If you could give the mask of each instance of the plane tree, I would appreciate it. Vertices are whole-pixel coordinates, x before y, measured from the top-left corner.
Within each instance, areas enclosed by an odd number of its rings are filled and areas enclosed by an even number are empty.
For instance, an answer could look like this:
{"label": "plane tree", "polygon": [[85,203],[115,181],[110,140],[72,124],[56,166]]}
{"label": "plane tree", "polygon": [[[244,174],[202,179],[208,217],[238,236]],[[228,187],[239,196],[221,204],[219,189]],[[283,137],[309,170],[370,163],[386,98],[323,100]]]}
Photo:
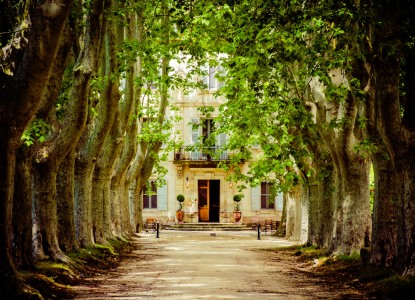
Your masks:
{"label": "plane tree", "polygon": [[37,294],[26,285],[16,269],[11,256],[12,220],[14,180],[16,157],[22,134],[27,125],[31,120],[44,95],[46,87],[54,62],[67,19],[72,6],[72,1],[62,1],[34,3],[28,1],[17,7],[8,2],[4,3],[6,8],[1,11],[2,17],[1,30],[2,34],[1,41],[2,48],[1,57],[0,118],[1,128],[0,141],[2,145],[0,159],[0,210],[1,214],[0,237],[0,263],[2,267],[1,278],[2,291],[12,294]]}
{"label": "plane tree", "polygon": [[[195,13],[192,32],[196,31],[206,37],[202,46],[215,53],[227,53],[221,64],[226,69],[225,86],[220,92],[230,100],[222,107],[222,116],[219,122],[232,133],[228,146],[230,150],[241,149],[246,152],[249,146],[257,143],[265,153],[257,163],[253,163],[247,176],[242,173],[240,179],[246,179],[252,186],[266,180],[275,182],[282,190],[286,190],[295,183],[301,182],[306,186],[317,183],[319,187],[318,206],[308,206],[319,211],[309,212],[310,216],[319,215],[319,219],[311,220],[310,226],[316,231],[310,239],[334,252],[348,255],[360,251],[370,230],[369,181],[369,160],[355,149],[363,139],[363,129],[359,122],[359,103],[352,95],[345,78],[333,72],[347,67],[348,60],[343,59],[349,55],[347,48],[337,47],[335,42],[342,37],[343,31],[332,23],[333,15],[339,15],[345,9],[342,5],[294,2],[277,1],[210,4]],[[331,224],[321,234],[315,224]],[[329,213],[324,212],[325,207],[332,208]],[[242,154],[241,159],[250,158]],[[322,205],[329,200],[329,205]],[[208,31],[207,27],[216,29]]]}
{"label": "plane tree", "polygon": [[[328,207],[333,221],[323,234],[326,246],[339,253],[352,254],[370,242],[372,264],[396,267],[404,275],[413,269],[414,214],[413,209],[413,149],[414,145],[413,114],[413,42],[414,26],[410,16],[414,8],[410,1],[350,1],[346,2],[326,1],[259,1],[235,3],[231,1],[214,2],[206,1],[200,7],[194,6],[191,33],[205,38],[197,44],[213,53],[228,53],[228,58],[221,63],[227,70],[223,93],[231,100],[223,108],[223,122],[227,122],[227,128],[242,139],[231,140],[228,146],[237,148],[246,147],[246,141],[259,141],[264,151],[264,160],[253,168],[248,179],[254,181],[271,172],[282,180],[294,177],[284,168],[291,161],[298,170],[303,183],[311,183],[317,179],[325,178],[329,184],[319,190],[321,213],[325,215]],[[375,177],[375,198],[372,224],[374,231],[370,230],[368,171],[370,162],[373,162]],[[291,110],[299,112],[290,115]],[[263,122],[260,117],[267,117]]]}

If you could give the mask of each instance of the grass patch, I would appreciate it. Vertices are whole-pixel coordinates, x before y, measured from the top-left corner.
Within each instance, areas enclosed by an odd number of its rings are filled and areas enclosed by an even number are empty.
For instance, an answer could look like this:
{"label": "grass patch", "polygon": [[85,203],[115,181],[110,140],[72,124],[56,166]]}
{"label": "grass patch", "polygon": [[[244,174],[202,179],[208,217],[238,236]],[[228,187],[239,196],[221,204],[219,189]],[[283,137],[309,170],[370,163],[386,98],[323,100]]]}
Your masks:
{"label": "grass patch", "polygon": [[335,256],[323,249],[313,246],[294,246],[287,248],[279,248],[277,252],[286,251],[298,257],[298,261],[306,261],[313,262],[313,267],[311,270],[314,275],[331,282],[338,282],[340,286],[346,284],[354,287],[374,299],[396,300],[409,299],[413,299],[415,292],[415,276],[399,276],[393,268],[379,267],[369,264],[363,261],[359,253],[353,253],[350,255],[341,255]]}
{"label": "grass patch", "polygon": [[41,271],[36,270],[35,272],[23,271],[21,273],[25,281],[29,283],[32,287],[39,291],[45,299],[62,299],[71,292],[71,285],[60,282],[62,280],[62,276],[59,276],[59,272],[56,270],[63,270],[60,268],[53,268],[54,272],[44,266],[43,265],[42,271],[46,271],[48,274],[41,273]]}
{"label": "grass patch", "polygon": [[64,253],[73,261],[69,264],[61,263],[50,261],[43,261],[35,264],[34,269],[28,270],[18,270],[28,283],[40,292],[44,299],[69,299],[72,292],[71,285],[77,284],[82,278],[97,275],[118,265],[122,255],[132,249],[133,243],[125,239],[115,239],[108,241],[109,245],[104,245],[96,244],[90,247],[82,248],[78,250],[70,251]]}

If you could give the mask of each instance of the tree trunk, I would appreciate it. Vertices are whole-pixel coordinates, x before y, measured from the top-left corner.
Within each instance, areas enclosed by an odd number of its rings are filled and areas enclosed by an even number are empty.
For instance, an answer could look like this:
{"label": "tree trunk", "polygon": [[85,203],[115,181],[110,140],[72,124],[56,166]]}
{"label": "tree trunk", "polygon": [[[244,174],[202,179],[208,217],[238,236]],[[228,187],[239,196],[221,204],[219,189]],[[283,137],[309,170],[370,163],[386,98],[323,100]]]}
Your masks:
{"label": "tree trunk", "polygon": [[11,56],[5,55],[1,56],[1,64],[14,66],[11,76],[1,73],[0,76],[2,84],[0,92],[0,127],[4,129],[0,135],[1,150],[0,155],[0,262],[2,269],[0,276],[0,287],[4,295],[14,296],[24,294],[38,294],[23,283],[23,279],[17,272],[11,257],[12,217],[13,205],[12,201],[15,171],[16,154],[19,144],[21,135],[35,113],[40,102],[50,74],[57,51],[60,38],[72,5],[72,0],[62,1],[44,2],[37,6],[33,7],[28,18],[32,21],[30,33],[27,37],[28,45],[22,44],[23,57],[13,57],[13,51],[8,52]]}
{"label": "tree trunk", "polygon": [[13,203],[14,207],[13,212],[13,225],[14,229],[13,234],[13,257],[17,268],[28,268],[33,267],[32,242],[32,172],[31,161],[33,154],[33,152],[25,146],[21,146],[18,151],[16,166],[16,173],[15,175]]}
{"label": "tree trunk", "polygon": [[111,221],[111,192],[110,188],[111,180],[111,176],[110,172],[105,171],[96,166],[93,181],[93,185],[94,195],[92,199],[92,208],[93,212],[92,217],[92,226],[94,242],[98,244],[104,245],[108,245],[108,238],[109,240],[112,236],[110,219]]}
{"label": "tree trunk", "polygon": [[57,176],[57,188],[58,232],[58,240],[62,250],[66,252],[80,248],[79,247],[76,240],[74,217],[74,173],[75,153],[74,148],[64,159],[60,165]]}
{"label": "tree trunk", "polygon": [[[309,228],[307,244],[315,245],[322,248],[329,249],[331,246],[333,234],[334,212],[333,203],[334,205],[333,195],[335,193],[331,189],[334,183],[333,178],[333,164],[327,149],[324,144],[319,143],[312,145],[314,144],[308,146],[309,151],[315,155],[311,165],[302,172],[312,171],[311,168],[315,170],[316,172],[315,176],[311,178],[304,177],[304,180],[310,182],[310,186],[308,187],[310,195]],[[304,167],[308,165],[303,162]],[[315,139],[319,139],[316,135]]]}
{"label": "tree trunk", "polygon": [[57,162],[48,160],[47,162],[41,163],[34,167],[34,181],[36,188],[34,192],[36,217],[38,221],[38,229],[41,237],[42,249],[44,253],[34,253],[36,259],[43,259],[45,254],[55,261],[59,261],[69,263],[70,259],[62,252],[58,243],[58,236],[57,232],[58,226],[57,211],[56,190]]}
{"label": "tree trunk", "polygon": [[335,209],[334,204],[337,202],[334,200],[335,194],[331,189],[331,188],[334,183],[333,178],[327,177],[323,182],[319,183],[318,191],[319,195],[319,201],[322,208],[321,213],[321,222],[319,225],[319,236],[318,241],[320,242],[317,246],[327,249],[331,248],[333,235],[334,213]]}
{"label": "tree trunk", "polygon": [[[20,237],[16,241],[16,247],[21,255],[16,255],[16,257],[23,257],[27,261],[26,265],[33,261],[32,246],[32,173],[32,166],[26,165],[33,162],[31,160],[39,145],[36,141],[32,146],[21,145],[19,149],[20,154],[18,159],[17,164],[14,200],[15,204],[19,209],[15,211],[13,223],[15,228],[20,228],[17,235],[15,231],[15,237]],[[48,81],[47,88],[40,107],[36,115],[40,118],[47,120],[50,115],[51,108],[58,95],[67,61],[73,41],[71,37],[69,26],[66,26],[53,67],[52,76]],[[55,116],[49,119],[50,123],[56,123]],[[52,125],[51,128],[56,128],[57,126]],[[21,230],[25,227],[28,228],[23,231]],[[23,238],[27,240],[24,244]],[[52,110],[53,115],[56,110]]]}
{"label": "tree trunk", "polygon": [[[318,82],[313,80],[310,85],[312,94],[316,105],[316,121],[319,128],[319,133],[329,152],[334,168],[332,173],[333,179],[333,192],[332,196],[334,211],[331,245],[329,249],[337,254],[349,255],[353,253],[360,253],[360,249],[365,245],[365,240],[370,230],[370,209],[369,186],[369,161],[354,149],[363,139],[363,132],[356,122],[359,115],[358,102],[353,98],[353,94],[349,91],[343,103],[331,102],[326,101],[322,87]],[[339,128],[329,129],[328,123],[342,119],[342,124]]]}
{"label": "tree trunk", "polygon": [[347,254],[360,253],[361,248],[368,246],[367,243],[371,233],[371,223],[369,187],[369,161],[357,155],[351,157],[352,161],[346,161],[346,164],[342,173],[342,184],[344,191],[344,196],[342,204],[343,214],[343,219],[342,242],[340,246],[340,253]]}
{"label": "tree trunk", "polygon": [[[119,73],[120,63],[117,54],[118,45],[123,41],[123,28],[115,25],[116,21],[110,21],[106,35],[107,37],[107,46],[105,54],[105,59],[108,63],[105,72],[105,76],[113,78],[106,81],[106,91],[101,97],[101,101],[112,105],[108,108],[113,112],[113,122],[109,124],[109,131],[101,150],[95,167],[94,180],[97,184],[94,184],[94,190],[97,194],[92,203],[94,211],[100,212],[93,216],[93,226],[94,236],[99,243],[107,243],[106,237],[111,237],[110,233],[111,213],[111,201],[117,201],[111,197],[111,180],[123,141],[124,135],[131,109],[132,100],[127,97],[122,108],[120,102],[121,97],[119,90],[119,84],[120,80]],[[122,118],[121,114],[126,110],[127,118]]]}
{"label": "tree trunk", "polygon": [[308,190],[309,195],[308,228],[308,234],[307,243],[311,245],[321,245],[320,236],[320,224],[323,223],[321,219],[321,213],[320,200],[318,190],[318,184],[308,186],[306,190]]}
{"label": "tree trunk", "polygon": [[141,232],[144,228],[143,223],[144,225],[143,217],[142,212],[143,214],[143,202],[141,194],[142,189],[140,188],[138,184],[138,179],[137,181],[133,187],[133,195],[135,218],[136,230],[137,232]]}
{"label": "tree trunk", "polygon": [[[135,118],[130,124],[126,133],[126,139],[122,153],[111,181],[111,189],[118,198],[114,198],[113,201],[124,201],[128,200],[129,206],[134,204],[131,203],[129,194],[130,188],[128,183],[126,183],[126,175],[129,167],[134,157],[137,147],[136,137],[137,131],[137,122]],[[112,218],[113,225],[116,221],[116,218],[115,214]],[[128,217],[128,224],[130,224],[130,221]],[[135,231],[135,224],[133,228],[133,231]],[[130,226],[126,227],[130,229]],[[130,211],[134,212],[133,210]],[[123,225],[126,226],[127,224]]]}
{"label": "tree trunk", "polygon": [[92,220],[91,202],[92,196],[92,179],[94,166],[92,162],[81,162],[76,160],[74,170],[74,197],[75,225],[77,241],[80,247],[85,247],[93,245]]}
{"label": "tree trunk", "polygon": [[[414,29],[413,18],[414,5],[408,1],[403,1],[396,3],[385,3],[372,6],[372,11],[383,27],[367,27],[368,37],[370,37],[370,45],[362,45],[362,49],[367,49],[366,74],[361,71],[362,67],[357,64],[355,68],[361,82],[367,83],[365,87],[367,108],[368,128],[371,135],[376,142],[376,151],[373,156],[375,175],[375,200],[374,205],[372,251],[369,261],[379,266],[391,266],[395,268],[402,274],[413,274],[415,269],[414,247],[415,215],[414,195],[415,191],[415,119],[413,115],[415,104],[413,100],[413,88],[414,74],[413,70],[415,53],[413,47],[407,48],[410,36],[402,33],[402,28]],[[367,77],[366,81],[361,79]],[[403,94],[400,89],[405,90]]]}
{"label": "tree trunk", "polygon": [[111,214],[113,203],[117,201],[112,195],[111,188],[111,181],[115,162],[118,155],[122,135],[119,131],[117,117],[113,124],[111,131],[107,137],[99,158],[95,167],[93,183],[95,194],[92,202],[94,214],[93,215],[93,230],[95,241],[96,243],[107,244],[107,238],[111,238]]}
{"label": "tree trunk", "polygon": [[[108,103],[99,102],[99,110],[98,120],[91,120],[83,133],[76,147],[75,163],[74,170],[75,224],[77,241],[79,245],[83,247],[93,245],[91,205],[92,197],[92,179],[94,167],[98,156],[113,119],[111,111],[112,106],[107,107]],[[85,35],[85,44],[84,49],[78,59],[75,76],[76,83],[73,90],[76,98],[77,84],[81,85],[87,81],[87,89],[81,91],[78,96],[84,98],[91,97],[90,93],[89,84],[92,77],[97,73],[99,61],[103,61],[102,56],[104,45],[107,19],[104,15],[104,8],[109,8],[110,1],[105,1],[93,0],[90,13],[87,22],[88,29]],[[106,68],[104,64],[101,68]]]}
{"label": "tree trunk", "polygon": [[[141,75],[142,69],[141,58],[138,56],[136,61],[131,61],[127,62],[125,86],[125,100],[120,111],[120,123],[122,131],[125,132],[125,136],[122,150],[112,177],[111,184],[111,190],[113,194],[113,201],[112,205],[122,206],[121,202],[129,200],[129,188],[125,182],[127,172],[137,150],[137,118],[131,116],[139,114],[137,104],[141,95],[142,84],[135,84],[136,77]],[[138,11],[138,15],[129,14],[127,21],[130,25],[126,31],[126,40],[132,39],[142,42],[143,24],[142,11]],[[121,223],[125,230],[129,231],[130,215],[128,210],[127,222],[121,221],[127,217],[120,218],[114,214],[112,217],[112,223],[116,229],[115,224]],[[125,210],[119,210],[124,211],[123,215],[125,215]]]}
{"label": "tree trunk", "polygon": [[373,159],[374,172],[375,176],[375,184],[374,188],[375,194],[374,199],[372,233],[371,253],[370,262],[375,265],[391,267],[396,265],[398,258],[398,221],[397,217],[399,208],[396,201],[399,198],[396,178],[391,161],[380,155],[376,155]]}
{"label": "tree trunk", "polygon": [[[376,66],[376,87],[375,106],[377,110],[375,111],[376,129],[384,144],[391,160],[390,164],[379,160],[376,161],[376,170],[383,171],[377,174],[380,191],[376,194],[378,197],[376,222],[377,228],[377,233],[383,233],[383,235],[376,236],[377,240],[373,242],[374,251],[371,261],[378,262],[392,262],[401,274],[413,273],[415,265],[414,256],[415,207],[414,203],[415,187],[415,131],[407,126],[403,126],[400,108],[400,79],[400,62],[394,57],[383,55]],[[393,235],[394,232],[381,227],[389,223],[393,225],[396,221],[398,230],[396,239]],[[396,208],[386,213],[378,209],[383,207],[387,209],[391,201]],[[391,194],[390,188],[379,183],[389,183],[392,187],[396,187],[396,194]],[[392,173],[383,169],[385,165],[390,165]],[[382,245],[382,243],[396,241],[397,244]],[[380,217],[386,216],[390,218],[381,221]],[[387,204],[380,203],[383,199]],[[397,212],[396,216],[391,214]]]}
{"label": "tree trunk", "polygon": [[[61,163],[74,147],[78,141],[82,132],[85,127],[87,116],[87,106],[88,102],[86,97],[76,97],[73,95],[85,95],[89,89],[88,73],[90,77],[90,72],[86,72],[82,77],[86,80],[80,84],[76,80],[70,97],[61,127],[57,127],[49,140],[38,147],[33,164],[35,176],[34,186],[35,192],[35,206],[36,218],[38,229],[36,237],[43,243],[42,245],[38,242],[35,255],[39,259],[43,259],[45,254],[49,255],[53,260],[69,263],[72,261],[63,252],[60,247],[58,241],[58,209],[57,188],[56,184],[57,180],[57,174]],[[67,63],[69,52],[67,49],[55,62],[56,73],[54,71],[54,77],[49,80],[48,89],[45,98],[44,103],[52,102],[58,98],[64,71]],[[61,48],[68,48],[67,45],[73,45],[73,39],[68,38],[63,41]],[[53,108],[49,113],[51,117],[49,119],[55,118],[56,113]],[[67,232],[68,237],[72,235],[76,232]],[[69,213],[61,211],[60,215]],[[64,230],[74,229],[69,227]],[[75,68],[75,73],[78,72]]]}

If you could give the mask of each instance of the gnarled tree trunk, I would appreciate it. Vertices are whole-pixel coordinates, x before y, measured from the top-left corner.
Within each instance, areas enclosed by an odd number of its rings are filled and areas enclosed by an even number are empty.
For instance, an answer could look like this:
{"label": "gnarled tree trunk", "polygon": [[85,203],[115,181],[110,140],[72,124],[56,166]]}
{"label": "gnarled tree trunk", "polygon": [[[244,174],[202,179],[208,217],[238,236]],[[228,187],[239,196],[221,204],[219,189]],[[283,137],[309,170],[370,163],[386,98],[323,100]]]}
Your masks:
{"label": "gnarled tree trunk", "polygon": [[[349,90],[345,103],[330,103],[325,100],[323,88],[314,80],[311,85],[311,90],[317,107],[316,116],[316,121],[319,128],[319,132],[330,154],[333,165],[334,186],[332,196],[334,212],[332,240],[330,249],[338,254],[349,255],[355,253],[360,253],[360,249],[365,246],[366,240],[371,230],[369,186],[369,160],[354,149],[363,138],[363,131],[358,125],[358,104],[354,99],[352,94]],[[328,129],[328,123],[334,120],[343,120],[340,128]]]}
{"label": "gnarled tree trunk", "polygon": [[63,251],[67,252],[79,248],[76,238],[74,219],[74,173],[75,151],[73,148],[70,153],[64,158],[59,167],[56,180],[57,188],[58,232],[58,242]]}
{"label": "gnarled tree trunk", "polygon": [[21,146],[18,151],[14,187],[15,185],[13,200],[14,207],[13,212],[13,258],[15,263],[18,268],[28,268],[33,266],[32,243],[32,159],[33,153],[26,146]]}
{"label": "gnarled tree trunk", "polygon": [[[80,246],[88,246],[93,244],[92,227],[91,203],[92,195],[92,179],[94,167],[97,157],[110,127],[112,118],[110,110],[112,107],[107,108],[107,103],[100,103],[99,115],[94,127],[91,119],[84,131],[76,147],[74,171],[74,198],[75,224],[77,241]],[[74,93],[73,97],[78,97],[84,99],[91,97],[90,92],[90,81],[94,75],[98,73],[98,65],[102,60],[102,51],[104,44],[107,18],[105,17],[104,10],[110,6],[109,1],[104,1],[96,0],[91,3],[91,9],[87,21],[87,30],[85,33],[85,44],[75,68],[75,82],[73,91]],[[78,85],[82,86],[87,82],[86,89],[77,89]],[[107,120],[110,125],[105,125]]]}
{"label": "gnarled tree trunk", "polygon": [[[18,48],[14,48],[16,39],[12,40],[10,44],[5,47],[7,52],[1,56],[1,66],[14,66],[7,75],[3,68],[0,79],[3,84],[0,88],[0,127],[4,129],[0,134],[0,142],[2,146],[0,152],[0,264],[2,268],[0,275],[0,283],[3,294],[13,296],[24,293],[31,293],[16,270],[11,257],[12,217],[13,203],[12,204],[15,169],[16,153],[19,146],[21,135],[35,113],[40,102],[50,74],[57,51],[60,38],[72,5],[72,0],[58,0],[54,2],[43,2],[32,7],[27,18],[23,22],[31,22],[31,28],[26,36],[28,44],[22,43]],[[22,56],[14,57],[14,49],[18,49]],[[19,41],[24,41],[22,36]]]}

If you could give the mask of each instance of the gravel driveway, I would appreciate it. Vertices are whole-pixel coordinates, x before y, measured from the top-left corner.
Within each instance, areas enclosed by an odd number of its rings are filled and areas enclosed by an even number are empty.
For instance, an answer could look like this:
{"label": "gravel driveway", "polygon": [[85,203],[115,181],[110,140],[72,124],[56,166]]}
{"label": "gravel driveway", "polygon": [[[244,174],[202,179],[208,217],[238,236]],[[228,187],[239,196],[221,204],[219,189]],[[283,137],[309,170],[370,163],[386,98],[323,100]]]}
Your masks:
{"label": "gravel driveway", "polygon": [[203,231],[190,232],[163,230],[158,239],[154,233],[139,234],[136,238],[136,249],[125,258],[117,269],[96,277],[84,279],[83,285],[74,287],[75,299],[234,299],[363,299],[358,292],[347,286],[339,288],[337,284],[335,289],[329,284],[307,274],[310,263],[306,266],[299,265],[294,256],[286,252],[276,252],[274,248],[295,245],[294,242],[262,234],[260,241],[255,231],[232,232],[226,231],[209,232]]}

